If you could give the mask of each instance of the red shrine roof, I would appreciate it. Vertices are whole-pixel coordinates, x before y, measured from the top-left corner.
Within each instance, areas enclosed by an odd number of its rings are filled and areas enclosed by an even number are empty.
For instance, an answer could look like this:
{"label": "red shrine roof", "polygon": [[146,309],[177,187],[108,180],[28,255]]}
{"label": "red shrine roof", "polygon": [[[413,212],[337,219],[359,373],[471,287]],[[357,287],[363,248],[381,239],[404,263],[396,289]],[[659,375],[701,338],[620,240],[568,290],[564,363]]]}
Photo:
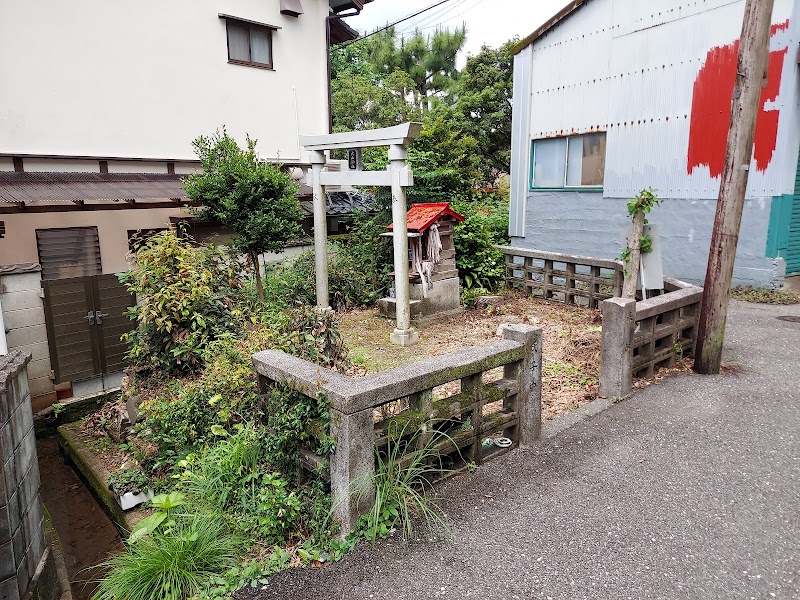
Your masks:
{"label": "red shrine roof", "polygon": [[[407,228],[409,231],[422,233],[443,216],[449,216],[454,218],[459,221],[464,221],[465,218],[451,209],[449,203],[424,203],[422,204],[413,204],[411,209],[407,212]],[[393,227],[391,223],[388,227],[391,231]]]}

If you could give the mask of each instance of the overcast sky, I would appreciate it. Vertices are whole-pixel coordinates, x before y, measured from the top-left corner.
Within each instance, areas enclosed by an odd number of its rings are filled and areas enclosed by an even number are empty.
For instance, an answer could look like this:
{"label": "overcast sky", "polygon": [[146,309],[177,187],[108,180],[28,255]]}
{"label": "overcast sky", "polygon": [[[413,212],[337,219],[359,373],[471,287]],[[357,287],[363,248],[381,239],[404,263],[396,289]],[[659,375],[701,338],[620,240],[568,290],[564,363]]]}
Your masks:
{"label": "overcast sky", "polygon": [[[568,0],[447,0],[445,3],[397,26],[398,31],[412,33],[417,26],[426,33],[432,33],[437,26],[455,28],[466,22],[468,32],[464,55],[458,61],[462,66],[467,54],[476,54],[484,44],[497,47],[515,35],[524,38],[565,5]],[[367,5],[359,16],[346,19],[349,25],[363,32],[369,32],[437,3],[440,0],[375,0]]]}

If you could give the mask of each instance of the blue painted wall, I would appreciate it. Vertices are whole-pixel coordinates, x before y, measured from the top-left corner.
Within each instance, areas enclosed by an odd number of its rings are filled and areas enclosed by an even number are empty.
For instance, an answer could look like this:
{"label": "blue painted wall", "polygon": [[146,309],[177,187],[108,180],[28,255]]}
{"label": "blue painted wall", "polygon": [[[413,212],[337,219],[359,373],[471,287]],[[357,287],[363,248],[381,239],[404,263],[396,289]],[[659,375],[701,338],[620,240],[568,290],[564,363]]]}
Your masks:
{"label": "blue painted wall", "polygon": [[[526,248],[613,259],[619,257],[624,243],[624,233],[631,224],[627,216],[627,199],[603,198],[602,192],[558,191],[532,191],[527,196],[525,237],[512,237],[512,245]],[[701,285],[704,279],[716,204],[716,200],[665,199],[649,216],[650,223],[658,224],[661,236],[665,274]],[[785,273],[785,263],[782,258],[765,258],[772,200],[768,199],[746,200],[734,274],[734,285],[750,285],[762,287],[772,287],[782,284]]]}

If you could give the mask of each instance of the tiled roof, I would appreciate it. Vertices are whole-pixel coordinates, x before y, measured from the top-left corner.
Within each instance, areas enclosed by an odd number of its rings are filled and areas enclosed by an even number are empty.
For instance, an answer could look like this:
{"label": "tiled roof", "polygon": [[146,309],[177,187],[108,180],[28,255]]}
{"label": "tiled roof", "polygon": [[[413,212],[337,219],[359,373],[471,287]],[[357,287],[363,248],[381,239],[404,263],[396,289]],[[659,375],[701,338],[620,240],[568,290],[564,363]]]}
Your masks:
{"label": "tiled roof", "polygon": [[[459,221],[463,221],[464,217],[451,209],[449,203],[426,203],[422,204],[413,204],[411,209],[407,212],[407,228],[409,231],[421,233],[431,226],[434,222],[443,216],[450,216]],[[392,225],[389,225],[389,229],[392,230]]]}
{"label": "tiled roof", "polygon": [[[365,212],[373,212],[375,199],[372,195],[356,191],[327,192],[327,217],[344,216],[352,214],[356,209]],[[313,215],[313,199],[304,199],[300,201],[301,208],[309,215]]]}

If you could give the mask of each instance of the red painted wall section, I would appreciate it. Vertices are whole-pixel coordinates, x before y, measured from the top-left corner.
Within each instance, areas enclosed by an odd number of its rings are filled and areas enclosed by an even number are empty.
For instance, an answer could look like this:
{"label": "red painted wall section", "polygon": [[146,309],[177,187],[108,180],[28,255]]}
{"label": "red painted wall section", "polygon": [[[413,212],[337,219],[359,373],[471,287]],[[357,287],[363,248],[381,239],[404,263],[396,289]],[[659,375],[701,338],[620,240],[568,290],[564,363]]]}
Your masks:
{"label": "red painted wall section", "polygon": [[[690,175],[697,168],[704,165],[708,167],[712,177],[719,177],[722,172],[726,148],[732,98],[736,78],[739,42],[735,41],[729,45],[713,48],[708,52],[706,60],[699,72],[694,84],[689,137],[687,170]],[[780,90],[784,60],[788,52],[787,48],[770,52],[769,56],[767,85],[762,91],[755,135],[754,154],[757,170],[766,171],[772,159],[776,146],[779,116],[779,110],[765,110],[766,103],[776,100]],[[772,35],[789,27],[789,20],[771,27]]]}

